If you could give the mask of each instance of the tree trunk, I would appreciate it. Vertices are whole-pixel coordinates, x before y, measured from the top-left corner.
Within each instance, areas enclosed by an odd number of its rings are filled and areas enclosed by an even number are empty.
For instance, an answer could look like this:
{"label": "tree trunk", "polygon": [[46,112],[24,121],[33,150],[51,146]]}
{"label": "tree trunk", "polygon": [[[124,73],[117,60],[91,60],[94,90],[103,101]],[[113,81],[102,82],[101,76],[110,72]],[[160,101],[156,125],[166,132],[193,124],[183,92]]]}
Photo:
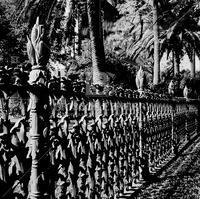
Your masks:
{"label": "tree trunk", "polygon": [[67,29],[67,27],[69,22],[72,16],[73,11],[74,7],[74,0],[66,0],[66,5],[64,14],[65,20],[65,25]]}
{"label": "tree trunk", "polygon": [[175,87],[175,94],[176,96],[180,96],[181,93],[182,95],[182,91],[180,91],[180,60],[179,53],[175,52],[174,55],[174,76],[176,80]]}
{"label": "tree trunk", "polygon": [[156,0],[153,0],[153,25],[154,41],[154,71],[153,84],[156,85],[159,83],[160,77],[160,66],[159,49],[159,35],[158,18],[158,5]]}
{"label": "tree trunk", "polygon": [[76,15],[77,15],[75,19],[75,23],[74,32],[75,33],[74,40],[75,44],[74,42],[75,56],[77,55],[80,55],[81,49],[81,37],[80,39],[81,35],[80,33],[81,31],[81,25],[82,21],[80,12],[80,8],[78,4],[76,7]]}
{"label": "tree trunk", "polygon": [[92,68],[93,80],[93,84],[98,85],[104,86],[105,84],[106,79],[105,76],[106,76],[104,72],[105,72],[105,56],[103,40],[102,34],[103,35],[102,31],[101,16],[101,1],[89,0],[87,0],[88,17],[90,32],[91,47],[92,59]]}
{"label": "tree trunk", "polygon": [[[74,0],[65,0],[65,9],[63,17],[64,17],[62,24],[63,24],[63,28],[65,33],[62,41],[64,45],[65,44],[67,47],[71,41],[74,45],[74,37],[70,34],[71,35],[67,34],[66,33],[74,31],[71,26],[70,22],[72,18],[73,13],[75,9],[75,4]],[[72,46],[70,46],[71,53],[71,57],[74,57],[75,55],[74,48],[73,44]],[[64,48],[65,50],[65,47]]]}
{"label": "tree trunk", "polygon": [[195,76],[195,66],[196,68],[195,59],[195,51],[193,50],[192,54],[191,67],[191,77],[194,78]]}
{"label": "tree trunk", "polygon": [[175,76],[175,57],[174,59],[175,55],[174,51],[172,51],[172,66],[173,72],[173,76]]}
{"label": "tree trunk", "polygon": [[180,72],[180,60],[179,55],[177,55],[174,51],[173,55],[174,69],[174,77],[178,75]]}

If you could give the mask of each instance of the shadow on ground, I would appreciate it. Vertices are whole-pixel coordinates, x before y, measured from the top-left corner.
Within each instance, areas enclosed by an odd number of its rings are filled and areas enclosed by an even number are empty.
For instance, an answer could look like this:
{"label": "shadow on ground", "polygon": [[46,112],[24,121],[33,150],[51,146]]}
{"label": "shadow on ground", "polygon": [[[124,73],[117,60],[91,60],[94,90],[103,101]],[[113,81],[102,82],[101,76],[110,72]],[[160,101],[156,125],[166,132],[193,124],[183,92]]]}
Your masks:
{"label": "shadow on ground", "polygon": [[159,171],[156,175],[151,175],[147,178],[149,179],[142,187],[142,188],[134,192],[129,199],[178,199],[176,198],[185,199],[200,199],[200,138],[192,140],[186,145],[183,148],[178,154],[174,157],[163,167]]}

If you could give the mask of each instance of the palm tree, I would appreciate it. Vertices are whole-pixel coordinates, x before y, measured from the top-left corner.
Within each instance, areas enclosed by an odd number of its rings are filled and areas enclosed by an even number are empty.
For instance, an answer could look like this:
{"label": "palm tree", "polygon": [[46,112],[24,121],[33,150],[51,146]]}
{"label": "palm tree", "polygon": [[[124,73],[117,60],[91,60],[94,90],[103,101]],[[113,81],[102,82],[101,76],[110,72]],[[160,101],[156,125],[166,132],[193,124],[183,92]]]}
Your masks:
{"label": "palm tree", "polygon": [[[133,1],[126,1],[125,6],[121,5],[121,10],[125,12],[124,16],[120,17],[122,18],[118,20],[118,26],[123,26],[123,24],[128,24],[128,28],[124,32],[123,36],[119,37],[122,41],[119,41],[120,44],[118,48],[123,49],[124,53],[120,54],[128,57],[134,61],[136,61],[138,57],[140,57],[143,52],[150,54],[148,55],[153,55],[154,59],[154,76],[153,83],[158,84],[160,77],[160,63],[159,40],[159,34],[160,18],[158,17],[160,14],[159,10],[163,7],[165,7],[166,2],[163,0],[158,0],[146,1],[144,0],[140,1],[137,0]],[[129,7],[131,11],[126,11]],[[130,13],[134,11],[134,13]],[[117,26],[115,29],[117,30]],[[121,33],[122,31],[118,31]],[[161,11],[162,12],[163,8]]]}
{"label": "palm tree", "polygon": [[186,52],[189,57],[191,62],[191,74],[194,78],[195,72],[195,53],[199,58],[200,54],[200,37],[199,30],[200,32],[200,27],[198,24],[199,8],[196,7],[196,2],[194,1],[185,1],[183,6],[177,4],[176,9],[172,9],[170,13],[171,17],[170,25],[168,29],[164,31],[161,37],[161,56],[165,51],[169,55],[171,51],[174,63],[174,75],[178,74],[180,70],[180,60],[185,54]]}
{"label": "palm tree", "polygon": [[94,0],[87,0],[88,17],[90,32],[91,47],[92,55],[92,66],[93,74],[93,84],[104,85],[105,83],[105,73],[102,73],[104,69],[105,61],[105,57],[103,41],[103,36],[101,22],[101,1],[98,2],[98,3]]}
{"label": "palm tree", "polygon": [[153,0],[153,27],[154,43],[154,69],[153,84],[156,85],[159,83],[160,75],[160,65],[159,48],[159,35],[158,18],[158,4],[157,0]]}
{"label": "palm tree", "polygon": [[191,66],[191,77],[194,78],[195,76],[195,71],[196,65],[195,64],[195,60],[196,54],[194,49],[192,53]]}
{"label": "palm tree", "polygon": [[[81,17],[80,14],[83,10],[77,11],[81,6],[81,9],[85,9],[84,12],[88,11],[87,12],[87,16],[90,30],[90,35],[92,56],[93,78],[93,83],[98,84],[103,86],[105,83],[105,74],[103,71],[105,57],[104,52],[103,38],[101,10],[102,9],[101,5],[102,1],[98,1],[99,3],[93,0],[81,0],[83,1],[65,0],[58,1],[54,0],[27,0],[23,3],[24,1],[18,0],[18,7],[21,8],[21,17],[25,12],[29,19],[30,26],[31,28],[35,20],[38,15],[42,19],[41,23],[49,24],[50,25],[53,20],[54,24],[51,28],[54,32],[55,26],[61,23],[61,21],[65,28],[58,28],[62,30],[61,34],[68,38],[72,36],[69,34],[73,35],[75,31],[71,31],[75,24],[75,20],[77,17]],[[59,13],[60,16],[56,15],[55,8],[61,10]],[[81,42],[79,40],[76,33],[76,44]],[[59,43],[63,43],[63,40],[59,40]],[[70,39],[65,39],[66,42]]]}
{"label": "palm tree", "polygon": [[[158,83],[157,82],[159,77],[159,57],[162,58],[164,51],[168,54],[172,52],[174,61],[175,69],[174,67],[175,74],[179,73],[179,69],[180,61],[183,55],[187,52],[187,53],[192,61],[192,56],[188,53],[194,51],[191,49],[195,49],[195,52],[198,56],[199,52],[199,29],[198,24],[199,8],[195,5],[199,2],[186,0],[182,1],[176,1],[156,0],[150,2],[154,3],[153,6],[153,15],[149,8],[149,3],[147,2],[141,5],[136,11],[137,15],[141,14],[140,20],[135,20],[132,26],[129,31],[128,37],[126,31],[125,34],[124,41],[121,42],[120,48],[123,48],[125,55],[130,57],[132,60],[136,60],[140,56],[142,52],[146,52],[150,55],[154,55],[154,79],[155,77],[154,84]],[[129,20],[130,16],[127,16],[126,20]],[[160,51],[159,56],[156,52]],[[156,7],[159,8],[157,13]],[[160,43],[160,48],[157,47]],[[158,35],[160,40],[158,42]],[[158,28],[159,29],[159,36],[158,34]],[[136,36],[140,34],[140,37]]]}

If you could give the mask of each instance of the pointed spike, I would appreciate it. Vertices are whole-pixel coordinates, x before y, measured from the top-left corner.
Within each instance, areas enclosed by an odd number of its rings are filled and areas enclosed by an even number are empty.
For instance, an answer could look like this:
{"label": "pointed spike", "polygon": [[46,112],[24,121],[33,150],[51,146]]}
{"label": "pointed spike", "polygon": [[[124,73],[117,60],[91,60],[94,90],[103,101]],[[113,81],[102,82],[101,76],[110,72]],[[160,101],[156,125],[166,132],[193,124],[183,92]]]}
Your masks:
{"label": "pointed spike", "polygon": [[39,15],[36,19],[36,23],[34,24],[39,25]]}

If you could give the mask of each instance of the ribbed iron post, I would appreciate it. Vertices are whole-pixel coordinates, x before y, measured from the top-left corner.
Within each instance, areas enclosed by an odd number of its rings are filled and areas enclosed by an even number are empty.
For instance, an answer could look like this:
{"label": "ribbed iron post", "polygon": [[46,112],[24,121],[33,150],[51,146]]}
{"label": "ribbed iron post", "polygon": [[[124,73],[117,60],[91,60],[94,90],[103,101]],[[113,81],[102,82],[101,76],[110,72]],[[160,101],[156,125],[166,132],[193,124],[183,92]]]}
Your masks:
{"label": "ribbed iron post", "polygon": [[38,182],[39,172],[39,143],[40,135],[38,131],[38,122],[37,103],[38,100],[37,96],[35,94],[31,93],[30,96],[31,103],[30,118],[30,133],[31,141],[32,153],[31,151],[32,157],[31,175],[30,184],[30,192],[31,190],[30,197],[32,199],[37,199],[41,198],[41,194],[39,188]]}
{"label": "ribbed iron post", "polygon": [[42,182],[41,175],[43,170],[39,164],[41,160],[42,151],[44,147],[41,142],[43,134],[44,129],[47,128],[48,122],[47,114],[48,110],[47,111],[48,103],[48,95],[45,88],[46,78],[46,65],[48,61],[49,55],[48,57],[49,50],[48,46],[44,41],[44,26],[39,24],[39,18],[37,18],[36,22],[33,27],[31,33],[30,37],[31,38],[27,37],[28,41],[27,46],[27,52],[29,60],[32,65],[31,71],[29,75],[30,93],[30,102],[29,106],[30,114],[30,127],[31,149],[32,161],[30,183],[30,191],[29,195],[31,199],[42,199],[44,190],[41,190],[41,180]]}
{"label": "ribbed iron post", "polygon": [[173,102],[172,107],[172,116],[171,114],[172,122],[171,136],[172,146],[172,152],[173,154],[177,154],[178,150],[177,152],[177,147],[176,140],[177,142],[176,137],[176,125],[175,121],[176,113],[176,106]]}
{"label": "ribbed iron post", "polygon": [[141,166],[143,166],[142,161],[143,163],[143,138],[142,140],[143,136],[143,119],[142,106],[142,102],[139,102],[139,180],[142,181],[143,179],[143,174],[142,176],[143,171],[143,167]]}

